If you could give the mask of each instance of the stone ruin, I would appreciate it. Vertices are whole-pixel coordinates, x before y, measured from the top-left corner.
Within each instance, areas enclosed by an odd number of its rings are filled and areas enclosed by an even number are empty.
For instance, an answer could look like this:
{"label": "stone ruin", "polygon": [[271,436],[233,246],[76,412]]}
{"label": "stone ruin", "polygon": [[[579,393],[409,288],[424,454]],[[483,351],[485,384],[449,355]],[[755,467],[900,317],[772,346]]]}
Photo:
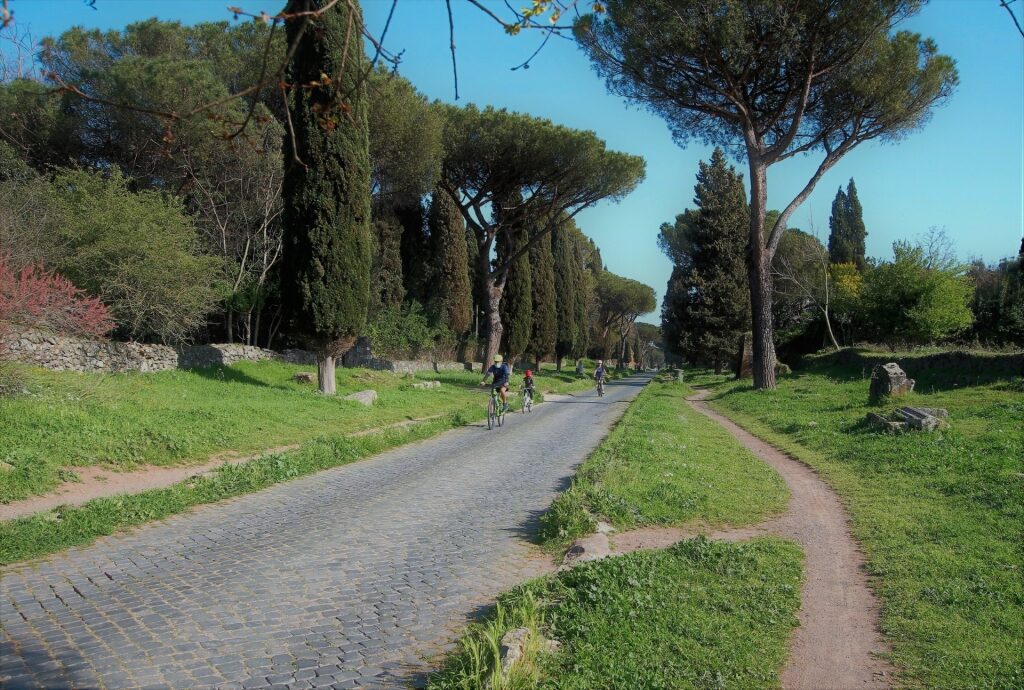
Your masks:
{"label": "stone ruin", "polygon": [[948,412],[945,408],[913,407],[899,407],[887,417],[873,412],[867,414],[866,420],[869,425],[893,433],[901,433],[911,430],[930,432],[939,428],[945,424],[942,420],[948,418]]}
{"label": "stone ruin", "polygon": [[914,390],[915,381],[907,377],[906,373],[895,362],[876,365],[873,370],[871,376],[869,394],[869,403],[877,404],[889,398],[903,395]]}

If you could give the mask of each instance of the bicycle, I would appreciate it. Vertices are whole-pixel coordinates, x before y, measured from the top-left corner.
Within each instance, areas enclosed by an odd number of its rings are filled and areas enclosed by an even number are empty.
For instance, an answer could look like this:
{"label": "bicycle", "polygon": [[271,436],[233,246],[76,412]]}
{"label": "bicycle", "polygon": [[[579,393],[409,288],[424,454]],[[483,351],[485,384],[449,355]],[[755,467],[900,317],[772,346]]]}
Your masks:
{"label": "bicycle", "polygon": [[499,389],[492,386],[487,408],[487,426],[488,430],[492,430],[495,424],[500,427],[503,423],[505,412],[504,407],[499,396]]}
{"label": "bicycle", "polygon": [[533,398],[533,394],[532,389],[524,388],[522,393],[523,397],[523,401],[521,411],[521,413],[525,414],[529,412],[532,413]]}
{"label": "bicycle", "polygon": [[597,379],[597,392],[599,397],[603,397],[604,393],[604,383],[603,379]]}

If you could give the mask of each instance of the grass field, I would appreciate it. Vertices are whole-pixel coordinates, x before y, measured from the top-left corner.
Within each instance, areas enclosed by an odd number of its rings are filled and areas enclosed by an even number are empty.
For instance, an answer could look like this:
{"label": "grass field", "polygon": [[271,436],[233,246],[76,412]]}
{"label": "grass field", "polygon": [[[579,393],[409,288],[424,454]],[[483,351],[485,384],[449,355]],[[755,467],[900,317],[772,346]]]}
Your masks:
{"label": "grass field", "polygon": [[[427,685],[434,690],[472,690],[514,688],[545,688],[565,690],[651,690],[669,688],[773,688],[779,685],[778,673],[787,656],[787,640],[799,606],[802,558],[799,546],[781,539],[756,539],[746,543],[731,544],[700,539],[686,540],[662,551],[640,552],[583,564],[562,573],[533,581],[504,594],[488,619],[469,628],[454,651]],[[506,679],[501,677],[498,644],[507,630],[528,626],[535,635],[523,663]],[[541,637],[558,640],[563,647],[556,653],[544,653],[537,642]]]}
{"label": "grass field", "polygon": [[[301,442],[323,435],[338,435],[379,427],[404,420],[457,413],[471,419],[483,415],[487,395],[476,387],[481,375],[471,372],[421,373],[419,379],[441,380],[442,389],[413,390],[414,379],[362,369],[337,369],[338,398],[321,397],[312,385],[293,382],[293,374],[310,368],[269,361],[240,363],[231,367],[138,374],[84,374],[27,369],[28,393],[0,399],[0,504],[45,492],[74,476],[69,467],[103,465],[113,469],[131,469],[141,464],[164,465],[205,461],[213,454],[228,451],[249,452]],[[536,380],[540,391],[564,392],[589,388],[590,382],[545,367]],[[345,394],[371,388],[378,391],[378,401],[372,408],[340,399]]]}
{"label": "grass field", "polygon": [[[1024,387],[1020,381],[961,376],[959,370],[915,369],[912,354],[900,357],[909,375],[917,380],[917,391],[884,407],[881,412],[901,404],[948,408],[949,427],[933,434],[913,433],[896,436],[877,432],[862,423],[867,412],[881,410],[867,405],[868,384],[861,366],[840,366],[825,360],[780,380],[778,392],[755,392],[746,384],[704,374],[689,380],[710,385],[718,392],[715,408],[819,470],[844,499],[852,518],[852,529],[862,545],[883,602],[882,626],[893,647],[893,661],[902,668],[901,685],[918,688],[1024,688],[1024,415]],[[980,385],[964,385],[971,377]]]}
{"label": "grass field", "polygon": [[602,516],[621,529],[644,525],[676,525],[698,521],[711,526],[752,524],[785,510],[789,492],[780,476],[743,447],[722,428],[684,403],[691,389],[677,383],[653,382],[631,405],[624,417],[603,443],[579,469],[570,488],[556,499],[542,520],[540,537],[546,544],[559,545],[594,530],[593,516]]}

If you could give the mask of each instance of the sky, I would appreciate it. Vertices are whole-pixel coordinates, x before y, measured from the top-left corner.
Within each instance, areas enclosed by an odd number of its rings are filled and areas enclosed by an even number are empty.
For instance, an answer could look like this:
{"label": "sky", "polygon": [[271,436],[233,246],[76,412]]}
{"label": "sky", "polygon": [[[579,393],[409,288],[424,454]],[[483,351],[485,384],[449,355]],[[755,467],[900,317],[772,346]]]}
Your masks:
{"label": "sky", "polygon": [[[934,0],[902,27],[935,38],[941,52],[955,58],[961,84],[925,127],[896,144],[867,143],[852,151],[827,173],[790,223],[827,241],[829,212],[838,187],[853,177],[864,211],[868,255],[889,259],[894,240],[913,239],[934,227],[945,229],[963,260],[979,258],[991,263],[1017,252],[1024,229],[1024,41],[998,0]],[[608,270],[652,285],[661,299],[672,266],[656,245],[659,227],[691,205],[698,162],[710,158],[710,149],[694,141],[681,148],[672,139],[662,119],[609,93],[583,54],[571,40],[552,38],[526,69],[512,70],[536,51],[541,35],[527,31],[511,38],[489,17],[463,0],[453,0],[459,100],[455,98],[447,12],[442,0],[400,0],[385,39],[386,48],[402,56],[399,71],[430,99],[499,107],[548,118],[563,125],[595,131],[613,149],[643,156],[648,165],[645,181],[619,204],[603,203],[578,215],[579,226],[597,242]],[[185,23],[232,19],[228,4],[255,12],[277,12],[283,4],[278,0],[92,0],[17,0],[9,0],[17,23],[30,28],[34,38],[57,34],[75,25],[111,29],[153,16]],[[804,185],[820,160],[815,155],[791,159],[768,170],[769,208],[783,208]],[[392,4],[390,0],[362,0],[366,24],[379,37]],[[501,0],[487,4],[507,13]],[[1024,20],[1023,0],[1016,12]],[[657,322],[656,312],[644,319]]]}

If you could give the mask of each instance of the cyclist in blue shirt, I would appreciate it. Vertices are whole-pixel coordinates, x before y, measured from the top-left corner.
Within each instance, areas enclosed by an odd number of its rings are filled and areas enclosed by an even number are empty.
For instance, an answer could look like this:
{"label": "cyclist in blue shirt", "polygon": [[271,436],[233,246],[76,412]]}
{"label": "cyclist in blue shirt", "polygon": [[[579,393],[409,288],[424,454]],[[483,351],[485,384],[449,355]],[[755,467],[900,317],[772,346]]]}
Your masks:
{"label": "cyclist in blue shirt", "polygon": [[503,405],[503,413],[508,410],[508,390],[510,378],[510,370],[508,365],[503,362],[503,357],[499,354],[494,357],[492,366],[488,368],[483,379],[480,384],[482,386],[486,384],[488,378],[493,376],[492,383],[492,388],[500,390],[500,398]]}

